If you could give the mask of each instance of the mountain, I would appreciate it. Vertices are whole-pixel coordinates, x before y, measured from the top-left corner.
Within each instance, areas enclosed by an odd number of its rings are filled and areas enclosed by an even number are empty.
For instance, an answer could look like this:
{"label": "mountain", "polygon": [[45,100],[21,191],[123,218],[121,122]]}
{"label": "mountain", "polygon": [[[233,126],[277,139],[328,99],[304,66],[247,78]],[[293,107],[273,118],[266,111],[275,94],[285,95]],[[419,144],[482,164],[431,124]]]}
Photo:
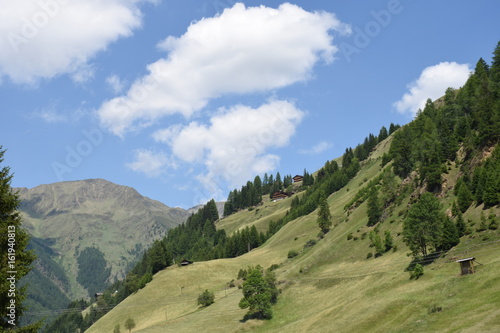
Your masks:
{"label": "mountain", "polygon": [[[59,309],[66,306],[61,304],[72,299],[85,297],[107,283],[124,277],[126,272],[142,253],[155,240],[163,237],[169,229],[184,222],[191,212],[180,208],[171,208],[158,201],[142,196],[134,188],[118,185],[102,179],[90,179],[79,181],[69,181],[37,186],[31,189],[17,187],[21,201],[20,209],[23,219],[23,224],[32,237],[30,248],[36,251],[39,259],[35,262],[33,271],[25,280],[29,282],[28,293],[30,298],[28,302],[32,311]],[[84,268],[86,262],[95,267],[101,267],[101,286],[90,286],[96,279],[88,269],[83,271],[79,270],[78,260]]]}

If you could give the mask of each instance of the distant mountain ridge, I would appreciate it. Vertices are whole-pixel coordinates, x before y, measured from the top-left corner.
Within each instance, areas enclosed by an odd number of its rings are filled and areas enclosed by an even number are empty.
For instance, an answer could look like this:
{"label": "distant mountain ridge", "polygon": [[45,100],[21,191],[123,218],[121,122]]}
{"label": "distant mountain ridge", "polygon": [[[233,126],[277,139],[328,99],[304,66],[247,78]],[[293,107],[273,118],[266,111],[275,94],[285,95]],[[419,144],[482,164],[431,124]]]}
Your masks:
{"label": "distant mountain ridge", "polygon": [[[54,284],[47,289],[57,289],[70,299],[74,299],[88,296],[85,287],[77,282],[79,273],[77,261],[78,256],[85,248],[96,247],[102,254],[110,271],[109,282],[122,278],[129,267],[153,241],[166,235],[168,230],[184,222],[192,211],[179,208],[171,208],[158,201],[143,196],[131,187],[118,185],[103,179],[88,179],[79,181],[68,181],[42,185],[32,188],[16,188],[20,196],[21,204],[19,209],[23,218],[23,224],[32,237],[31,247],[39,254],[33,274],[29,280],[32,291],[29,291],[31,308],[38,311],[50,309],[36,301],[36,291],[41,275],[47,285],[47,279]],[[49,297],[43,293],[43,298]]]}

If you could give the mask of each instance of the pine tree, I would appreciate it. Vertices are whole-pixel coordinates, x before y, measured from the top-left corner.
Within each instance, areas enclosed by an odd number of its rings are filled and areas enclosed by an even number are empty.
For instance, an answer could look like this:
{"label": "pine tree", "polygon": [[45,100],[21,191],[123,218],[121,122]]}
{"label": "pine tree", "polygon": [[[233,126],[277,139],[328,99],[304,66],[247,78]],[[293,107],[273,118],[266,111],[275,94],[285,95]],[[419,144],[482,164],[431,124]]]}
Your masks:
{"label": "pine tree", "polygon": [[393,168],[395,174],[402,178],[406,178],[412,170],[414,162],[413,158],[412,147],[412,139],[411,131],[410,127],[406,126],[402,130],[397,132],[394,136],[394,138],[390,148],[390,153],[393,158]]}
{"label": "pine tree", "polygon": [[318,225],[323,233],[327,233],[330,229],[332,224],[331,218],[332,219],[331,215],[327,201],[325,197],[323,197],[320,202],[317,220]]}
{"label": "pine tree", "polygon": [[412,205],[408,212],[408,216],[404,222],[403,231],[404,240],[412,252],[415,256],[419,254],[426,256],[428,253],[429,248],[436,250],[440,244],[442,233],[442,222],[444,218],[444,214],[440,210],[440,205],[439,200],[430,193],[426,192],[419,199],[416,203]]}
{"label": "pine tree", "polygon": [[388,132],[386,127],[385,126],[381,126],[383,127],[381,128],[378,136],[378,142],[380,142],[384,140],[388,137]]}
{"label": "pine tree", "polygon": [[442,251],[447,251],[460,242],[459,235],[456,225],[447,217],[445,217],[443,222],[443,226],[442,237],[440,244],[437,248]]}
{"label": "pine tree", "polygon": [[458,207],[459,207],[461,212],[464,213],[469,208],[473,201],[473,196],[469,188],[465,182],[462,182],[458,183],[457,181],[457,186],[459,186],[457,193],[457,197]]}
{"label": "pine tree", "polygon": [[378,197],[378,191],[375,185],[373,185],[370,190],[370,192],[369,197],[367,202],[368,208],[367,207],[368,221],[368,226],[372,226],[379,222],[380,218],[382,215],[383,210],[380,201]]}
{"label": "pine tree", "polygon": [[457,216],[456,221],[456,225],[459,238],[460,237],[464,236],[467,228],[465,222],[463,218],[463,215],[459,210]]}
{"label": "pine tree", "polygon": [[[262,183],[261,179],[258,175],[254,178],[254,182],[253,182],[255,189],[260,196],[262,193],[263,186]],[[259,201],[260,203],[260,200]]]}
{"label": "pine tree", "polygon": [[[21,216],[17,209],[19,208],[20,202],[18,194],[14,192],[10,185],[13,177],[10,173],[10,168],[6,166],[0,168],[0,259],[1,263],[0,280],[0,331],[15,327],[26,332],[36,332],[41,323],[33,324],[23,328],[19,327],[20,319],[25,309],[22,303],[26,297],[26,293],[25,288],[18,288],[18,281],[28,273],[31,269],[31,263],[35,260],[35,256],[32,250],[28,251],[26,250],[29,240],[29,236],[22,226]],[[4,151],[0,145],[0,166],[4,159],[5,149]]]}
{"label": "pine tree", "polygon": [[391,250],[394,246],[394,241],[389,230],[386,230],[384,234],[385,234],[385,239],[384,243],[385,249],[386,252]]}

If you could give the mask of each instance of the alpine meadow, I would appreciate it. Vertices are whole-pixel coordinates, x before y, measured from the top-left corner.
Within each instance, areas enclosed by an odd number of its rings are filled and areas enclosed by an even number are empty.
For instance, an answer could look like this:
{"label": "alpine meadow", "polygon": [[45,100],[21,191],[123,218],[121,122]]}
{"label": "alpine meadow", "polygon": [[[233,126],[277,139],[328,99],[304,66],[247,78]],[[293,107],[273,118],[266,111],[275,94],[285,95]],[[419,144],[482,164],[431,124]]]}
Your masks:
{"label": "alpine meadow", "polygon": [[357,5],[339,2],[256,3],[206,0],[197,5],[164,1],[69,2],[48,0],[1,6],[0,43],[0,92],[6,120],[0,124],[1,332],[52,333],[283,332],[500,332],[500,42],[497,35],[499,5],[490,1],[474,6],[463,1],[429,4],[392,0]]}

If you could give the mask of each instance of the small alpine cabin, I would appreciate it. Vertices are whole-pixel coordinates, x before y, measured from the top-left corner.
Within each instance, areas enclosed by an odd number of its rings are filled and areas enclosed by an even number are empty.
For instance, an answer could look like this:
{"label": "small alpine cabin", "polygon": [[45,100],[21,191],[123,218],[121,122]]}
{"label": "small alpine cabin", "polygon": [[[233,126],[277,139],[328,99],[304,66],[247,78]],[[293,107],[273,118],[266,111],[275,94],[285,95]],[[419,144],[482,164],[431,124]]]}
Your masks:
{"label": "small alpine cabin", "polygon": [[474,272],[474,266],[473,262],[475,259],[475,257],[468,257],[470,258],[466,258],[455,261],[460,264],[461,271],[461,275],[466,275],[475,273]]}

